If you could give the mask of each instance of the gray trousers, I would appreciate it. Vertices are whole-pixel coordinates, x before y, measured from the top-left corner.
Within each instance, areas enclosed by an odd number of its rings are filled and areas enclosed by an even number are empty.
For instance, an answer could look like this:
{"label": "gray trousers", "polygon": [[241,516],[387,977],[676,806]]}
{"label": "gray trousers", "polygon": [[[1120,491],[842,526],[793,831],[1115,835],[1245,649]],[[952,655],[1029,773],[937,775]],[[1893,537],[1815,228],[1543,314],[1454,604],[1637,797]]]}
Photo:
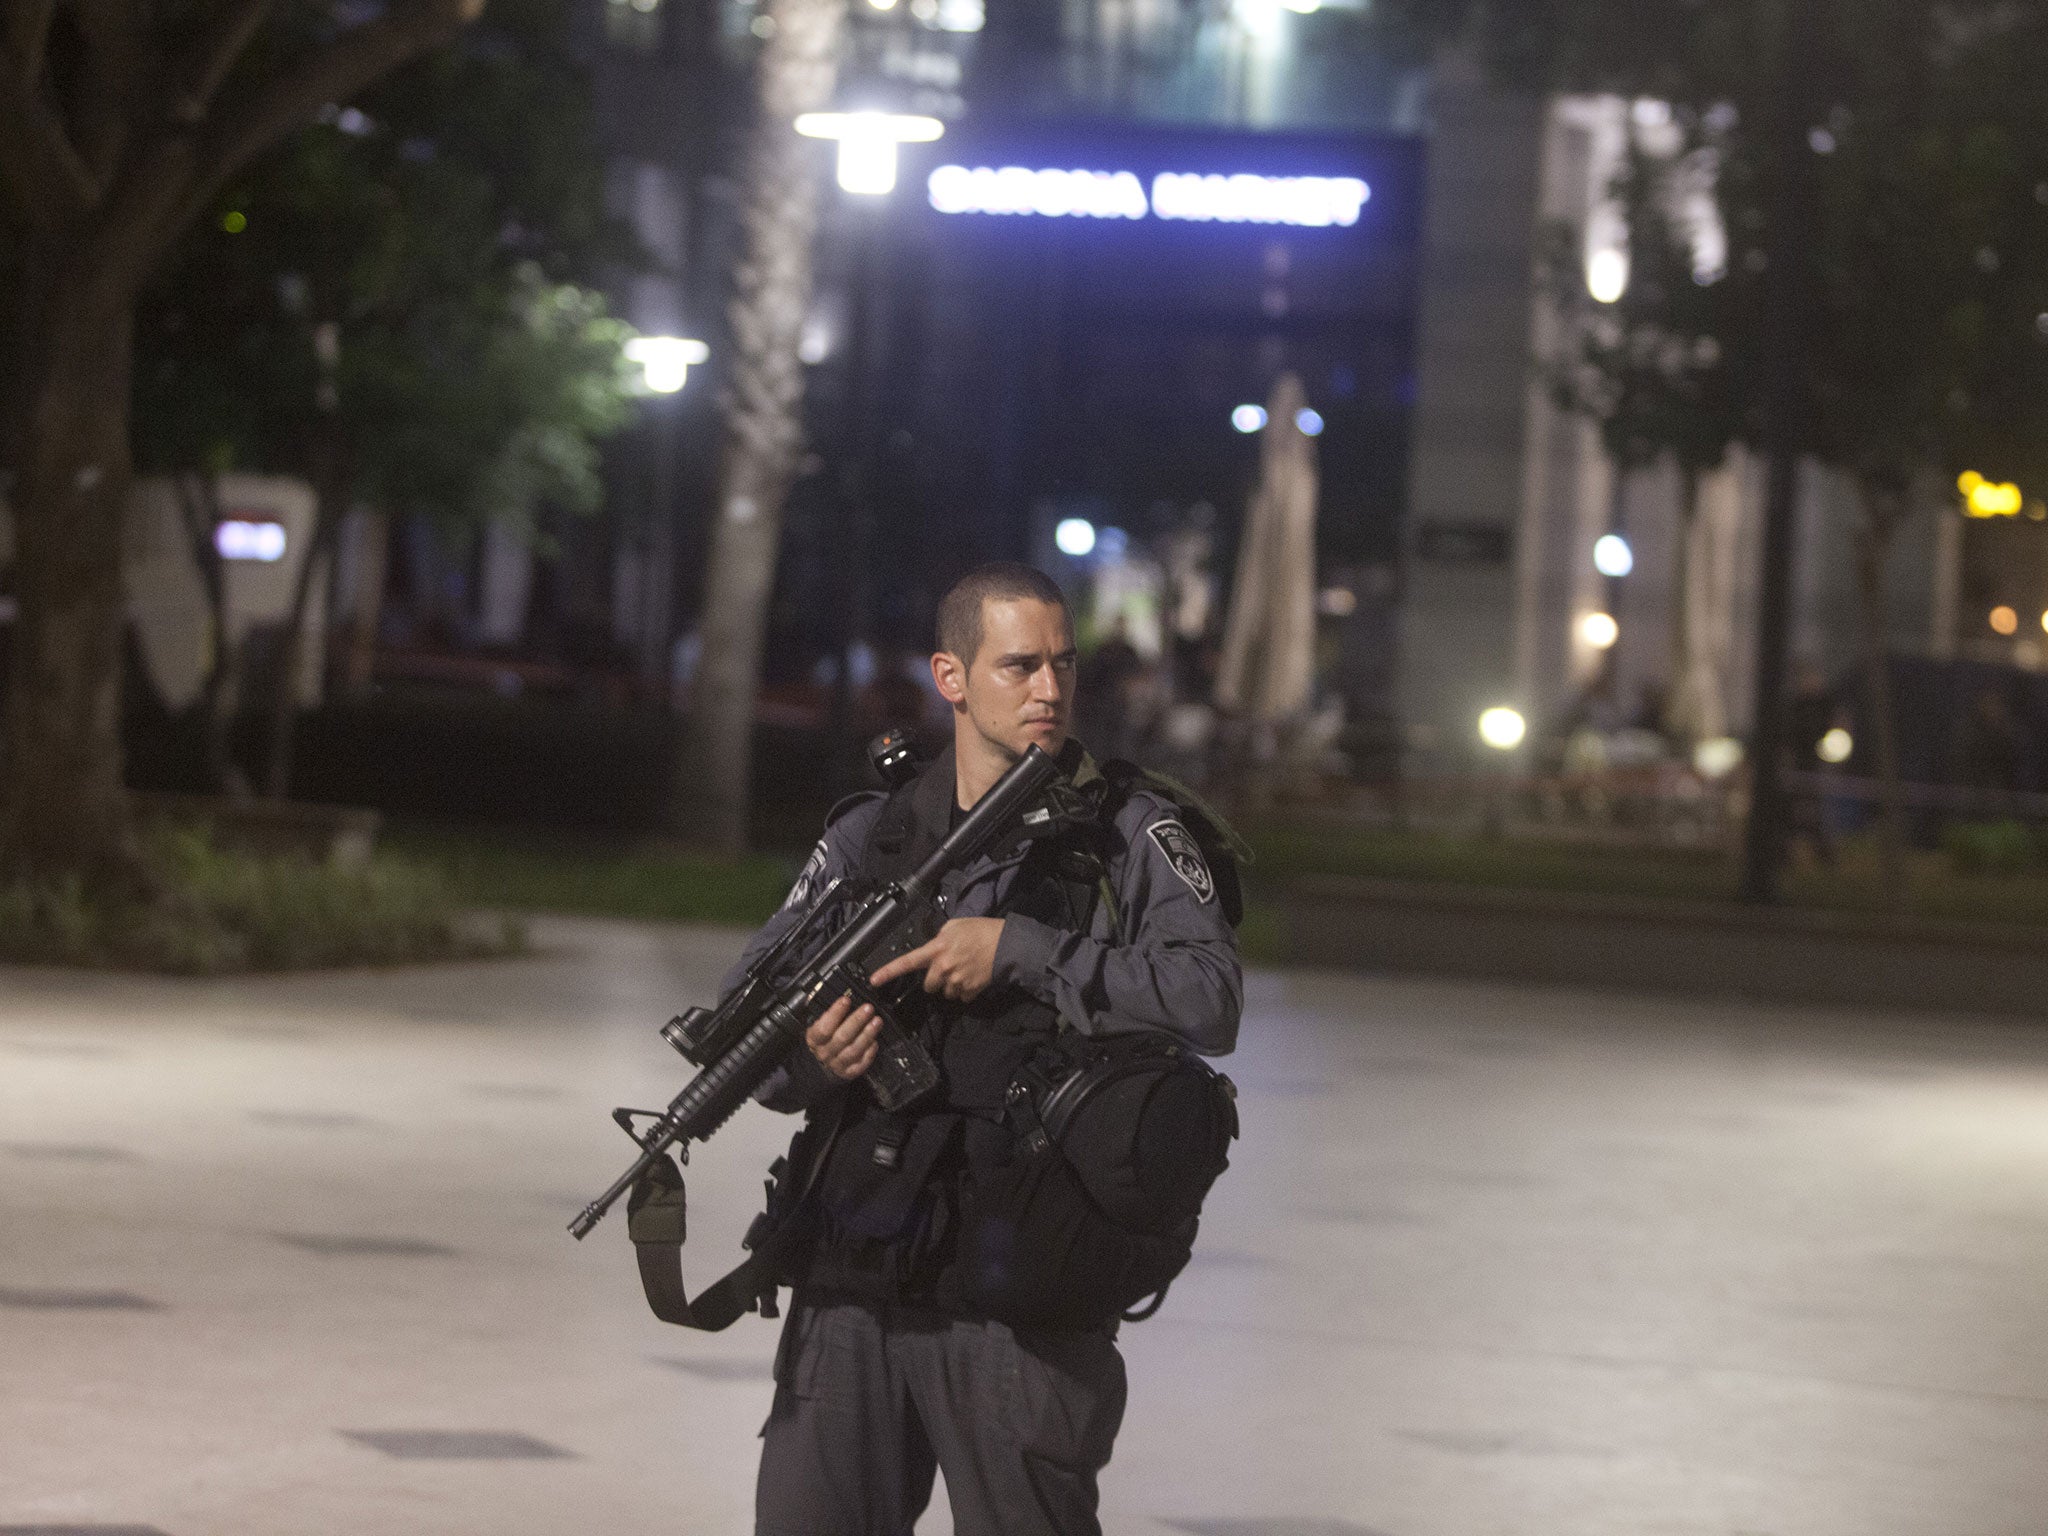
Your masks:
{"label": "gray trousers", "polygon": [[799,1296],[790,1309],[777,1355],[775,1400],[765,1427],[757,1491],[756,1536],[908,1536],[931,1499],[935,1469],[943,1469],[957,1536],[1099,1536],[1096,1477],[1108,1461],[1126,1402],[1125,1372],[1111,1332],[1015,1332],[1001,1324],[966,1321],[919,1309],[809,1302]]}

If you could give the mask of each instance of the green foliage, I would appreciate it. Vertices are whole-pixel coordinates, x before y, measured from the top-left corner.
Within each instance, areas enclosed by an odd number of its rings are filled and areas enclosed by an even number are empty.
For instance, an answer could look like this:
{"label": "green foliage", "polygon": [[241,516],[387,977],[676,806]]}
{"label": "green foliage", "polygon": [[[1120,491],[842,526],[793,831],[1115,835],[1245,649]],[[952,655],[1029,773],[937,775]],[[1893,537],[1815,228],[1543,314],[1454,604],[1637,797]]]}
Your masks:
{"label": "green foliage", "polygon": [[515,924],[488,925],[465,917],[447,880],[437,871],[413,861],[380,854],[361,867],[342,867],[297,856],[255,856],[217,848],[205,831],[157,825],[148,831],[144,860],[159,894],[145,901],[116,902],[90,894],[75,878],[43,885],[19,879],[0,886],[0,960],[199,974],[435,960],[517,952],[524,947],[524,932]]}
{"label": "green foliage", "polygon": [[778,909],[796,875],[796,861],[763,855],[729,858],[683,851],[575,843],[506,834],[489,835],[413,829],[385,839],[419,863],[439,871],[463,900],[496,908],[757,926]]}
{"label": "green foliage", "polygon": [[2039,866],[2044,850],[2039,836],[2025,824],[2010,819],[1990,822],[1957,822],[1943,828],[1942,847],[1956,871],[1968,875],[2017,875]]}
{"label": "green foliage", "polygon": [[[1791,281],[1799,294],[1800,405],[1793,424],[1802,450],[1857,480],[1869,497],[1901,499],[1920,476],[1969,468],[2028,484],[2048,483],[2048,418],[2038,408],[2048,370],[2048,174],[2048,8],[1980,0],[1744,0],[1708,5],[1672,0],[1385,0],[1386,14],[1423,34],[1474,42],[1502,80],[1545,88],[1655,96],[1672,104],[1683,147],[1669,158],[1634,155],[1619,191],[1631,214],[1635,264],[1652,271],[1665,259],[1674,184],[1707,169],[1729,245],[1725,276],[1704,296],[1659,283],[1602,325],[1572,362],[1593,377],[1576,402],[1596,411],[1624,458],[1655,448],[1688,451],[1687,385],[1727,389],[1735,435],[1753,440],[1762,426],[1757,384],[1775,335],[1765,287]],[[1774,190],[1789,177],[1801,217],[1792,239],[1796,271],[1772,273]],[[1667,343],[1702,337],[1716,341],[1706,379],[1642,361],[1672,355]]]}
{"label": "green foliage", "polygon": [[1711,154],[1685,145],[1683,129],[1668,129],[1680,141],[1666,157],[1650,153],[1641,131],[1632,125],[1624,165],[1614,191],[1627,232],[1628,284],[1617,302],[1601,305],[1587,294],[1581,234],[1575,229],[1554,231],[1544,268],[1547,285],[1569,328],[1564,348],[1548,365],[1550,384],[1561,405],[1598,421],[1609,456],[1625,470],[1646,467],[1669,453],[1684,472],[1695,475],[1716,469],[1743,428],[1742,403],[1754,397],[1750,350],[1732,345],[1749,316],[1741,306],[1754,297],[1747,286],[1701,269],[1686,193],[1712,184]]}
{"label": "green foliage", "polygon": [[[607,264],[631,259],[630,243],[605,217],[585,76],[568,49],[569,0],[501,0],[451,48],[423,59],[294,136],[227,193],[214,220],[192,231],[139,316],[136,420],[139,462],[160,470],[250,468],[298,474],[398,514],[424,514],[461,529],[493,516],[528,523],[543,504],[588,511],[599,498],[595,442],[625,423],[631,374],[619,350],[628,333],[587,287]],[[295,46],[286,30],[254,65]]]}

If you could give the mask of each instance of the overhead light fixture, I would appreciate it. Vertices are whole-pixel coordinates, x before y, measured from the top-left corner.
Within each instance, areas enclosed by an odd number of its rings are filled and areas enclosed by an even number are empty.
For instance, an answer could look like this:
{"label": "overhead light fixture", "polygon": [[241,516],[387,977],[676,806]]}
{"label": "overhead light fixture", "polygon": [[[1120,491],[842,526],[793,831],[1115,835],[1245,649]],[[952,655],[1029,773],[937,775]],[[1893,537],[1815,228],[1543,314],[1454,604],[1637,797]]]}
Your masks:
{"label": "overhead light fixture", "polygon": [[900,144],[937,141],[944,133],[944,124],[937,118],[921,115],[861,111],[807,113],[796,117],[794,128],[804,136],[838,142],[837,177],[841,189],[849,193],[874,196],[886,195],[896,186]]}
{"label": "overhead light fixture", "polygon": [[652,393],[665,394],[678,392],[685,386],[689,367],[709,361],[709,348],[700,340],[667,336],[641,336],[626,340],[623,350],[627,359],[642,366],[645,387]]}

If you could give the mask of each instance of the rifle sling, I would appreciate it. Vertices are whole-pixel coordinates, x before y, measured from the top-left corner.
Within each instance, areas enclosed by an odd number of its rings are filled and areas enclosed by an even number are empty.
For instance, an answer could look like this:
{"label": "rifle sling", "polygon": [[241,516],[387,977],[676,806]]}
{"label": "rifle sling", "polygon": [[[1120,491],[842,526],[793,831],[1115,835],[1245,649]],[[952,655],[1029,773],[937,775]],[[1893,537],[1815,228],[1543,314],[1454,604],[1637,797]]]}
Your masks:
{"label": "rifle sling", "polygon": [[658,1320],[702,1331],[722,1331],[746,1313],[759,1309],[762,1299],[773,1294],[786,1257],[809,1235],[808,1205],[819,1176],[846,1120],[843,1091],[831,1128],[805,1170],[789,1170],[793,1180],[801,1177],[801,1187],[780,1221],[759,1234],[746,1260],[690,1300],[681,1272],[680,1251],[686,1237],[685,1185],[674,1158],[664,1153],[645,1178],[634,1185],[628,1197],[628,1233],[635,1246],[637,1265],[646,1301]]}

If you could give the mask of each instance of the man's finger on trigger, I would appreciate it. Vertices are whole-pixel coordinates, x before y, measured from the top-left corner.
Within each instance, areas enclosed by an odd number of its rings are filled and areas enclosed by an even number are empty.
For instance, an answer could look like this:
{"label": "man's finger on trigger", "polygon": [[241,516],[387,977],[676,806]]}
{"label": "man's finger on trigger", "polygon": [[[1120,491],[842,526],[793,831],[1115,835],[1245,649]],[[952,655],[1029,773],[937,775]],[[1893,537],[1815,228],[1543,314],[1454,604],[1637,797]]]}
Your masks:
{"label": "man's finger on trigger", "polygon": [[870,981],[871,985],[878,985],[927,966],[931,963],[939,948],[939,939],[934,939],[885,964],[872,974]]}

